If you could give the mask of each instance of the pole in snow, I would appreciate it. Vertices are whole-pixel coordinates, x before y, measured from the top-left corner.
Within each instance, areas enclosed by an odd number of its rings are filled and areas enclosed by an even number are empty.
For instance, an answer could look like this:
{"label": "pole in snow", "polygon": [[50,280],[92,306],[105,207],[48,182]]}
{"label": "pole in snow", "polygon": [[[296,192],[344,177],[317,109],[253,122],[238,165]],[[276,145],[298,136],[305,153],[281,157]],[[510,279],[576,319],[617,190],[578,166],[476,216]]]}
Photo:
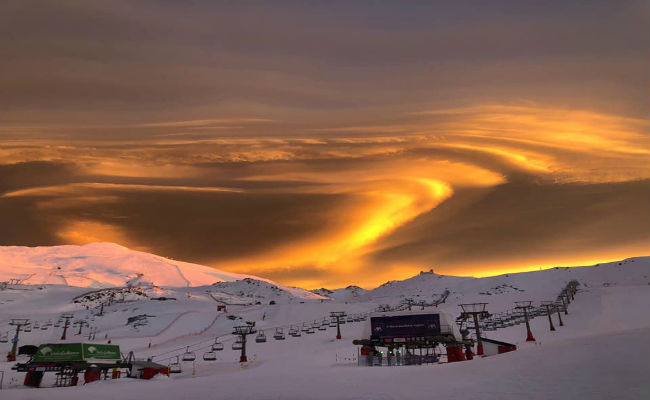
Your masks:
{"label": "pole in snow", "polygon": [[346,313],[342,311],[337,311],[335,312],[331,312],[330,315],[331,317],[336,319],[337,327],[337,332],[336,339],[339,340],[343,337],[341,337],[340,326],[340,319],[345,317]]}
{"label": "pole in snow", "polygon": [[61,318],[65,320],[64,324],[63,331],[61,338],[61,340],[66,340],[67,331],[69,324],[70,319],[74,318],[72,314],[64,314],[60,316],[62,317]]}
{"label": "pole in snow", "polygon": [[241,340],[242,348],[241,346],[240,362],[247,362],[246,349],[246,336],[255,333],[256,331],[253,325],[243,325],[241,326],[235,326],[234,329],[233,334],[240,336]]}
{"label": "pole in snow", "polygon": [[556,330],[553,324],[552,317],[552,308],[554,304],[553,302],[544,302],[541,304],[545,307],[549,322],[550,331],[554,331]]}
{"label": "pole in snow", "polygon": [[470,316],[472,316],[474,323],[474,327],[477,339],[477,349],[476,356],[483,356],[484,354],[479,324],[479,317],[484,318],[489,317],[489,313],[485,310],[487,303],[470,303],[468,304],[460,304],[459,306],[462,308],[463,312],[460,317],[464,319]]}
{"label": "pole in snow", "polygon": [[529,320],[528,315],[528,309],[532,309],[532,304],[531,306],[532,301],[517,301],[516,303],[515,301],[516,307],[514,308],[522,310],[524,316],[527,332],[527,336],[526,341],[535,341],[535,339],[530,328]]}
{"label": "pole in snow", "polygon": [[8,362],[16,361],[17,351],[18,350],[19,334],[23,326],[29,324],[29,319],[12,319],[9,325],[16,326],[16,332],[14,337],[12,340],[12,350],[8,353],[7,358]]}
{"label": "pole in snow", "polygon": [[560,305],[557,301],[554,305],[557,312],[558,319],[559,321],[559,326],[564,326],[563,321],[561,315]]}

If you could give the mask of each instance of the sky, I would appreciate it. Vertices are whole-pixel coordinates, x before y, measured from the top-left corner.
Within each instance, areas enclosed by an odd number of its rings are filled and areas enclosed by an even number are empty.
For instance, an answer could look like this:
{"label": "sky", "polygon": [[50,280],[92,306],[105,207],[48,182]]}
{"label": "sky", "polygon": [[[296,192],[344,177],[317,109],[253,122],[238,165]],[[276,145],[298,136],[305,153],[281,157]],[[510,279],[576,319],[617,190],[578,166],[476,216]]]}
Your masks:
{"label": "sky", "polygon": [[296,2],[184,1],[7,1],[0,3],[0,245],[42,246],[110,241],[135,249],[230,271],[260,275],[287,284],[309,288],[357,285],[368,288],[433,268],[437,273],[480,276],[566,265],[582,265],[648,254],[650,234],[649,106],[650,68],[649,8],[647,1],[540,1],[442,2],[358,1]]}

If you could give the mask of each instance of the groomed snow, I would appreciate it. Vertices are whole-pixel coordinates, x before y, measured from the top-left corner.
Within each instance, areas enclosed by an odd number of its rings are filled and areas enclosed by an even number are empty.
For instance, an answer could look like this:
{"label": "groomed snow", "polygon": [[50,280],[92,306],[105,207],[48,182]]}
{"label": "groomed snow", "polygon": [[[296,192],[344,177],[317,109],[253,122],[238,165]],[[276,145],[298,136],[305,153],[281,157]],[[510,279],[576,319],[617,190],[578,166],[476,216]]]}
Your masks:
{"label": "groomed snow", "polygon": [[[0,393],[1,399],[112,399],[116,398],[159,399],[223,398],[228,399],[522,399],[641,399],[650,396],[650,314],[650,257],[638,257],[615,263],[583,268],[563,268],[477,279],[425,274],[351,296],[349,290],[336,290],[328,301],[284,295],[275,305],[268,304],[277,291],[255,282],[237,281],[235,286],[164,287],[165,295],[177,300],[155,301],[148,298],[105,306],[105,314],[90,323],[98,329],[97,343],[106,343],[107,336],[125,352],[133,350],[138,358],[154,356],[154,362],[169,363],[189,345],[198,354],[193,373],[192,362],[183,363],[183,373],[148,381],[125,379],[97,382],[73,388],[25,388],[22,384],[23,375],[10,370],[11,364],[0,362],[0,371],[5,371],[4,388]],[[552,301],[565,284],[575,278],[582,284],[567,315],[563,315],[565,325],[551,333],[546,316],[533,319],[531,325],[537,342],[525,343],[525,327],[520,325],[486,333],[487,337],[517,344],[520,348],[515,352],[458,363],[394,367],[358,367],[356,362],[357,348],[351,341],[362,336],[364,322],[342,324],[343,341],[334,340],[334,328],[280,341],[272,340],[273,329],[322,319],[331,311],[342,310],[352,314],[372,311],[379,304],[397,305],[406,298],[429,301],[447,290],[451,293],[439,310],[457,315],[461,312],[458,303],[484,301],[492,313],[510,309],[514,300]],[[72,299],[90,289],[57,285],[17,285],[0,292],[0,334],[8,330],[8,318],[26,316],[39,321],[56,320],[61,312],[74,312],[77,318],[90,317],[97,309],[86,310],[83,303],[71,303]],[[230,333],[233,326],[246,320],[256,321],[258,327],[265,330],[269,341],[263,344],[251,342],[248,347],[249,363],[243,366],[237,362],[239,353],[230,348],[234,338]],[[257,300],[245,305],[228,306],[228,313],[218,312],[211,292],[231,291],[227,294]],[[36,344],[59,341],[60,329],[22,333],[21,344]],[[226,347],[215,362],[202,361],[201,357],[218,335]],[[125,324],[129,317],[148,315],[147,324],[136,327]],[[52,386],[54,376],[50,373],[43,382],[43,386]],[[8,350],[9,343],[1,343],[0,348]],[[79,341],[81,337],[72,335],[69,340]]]}

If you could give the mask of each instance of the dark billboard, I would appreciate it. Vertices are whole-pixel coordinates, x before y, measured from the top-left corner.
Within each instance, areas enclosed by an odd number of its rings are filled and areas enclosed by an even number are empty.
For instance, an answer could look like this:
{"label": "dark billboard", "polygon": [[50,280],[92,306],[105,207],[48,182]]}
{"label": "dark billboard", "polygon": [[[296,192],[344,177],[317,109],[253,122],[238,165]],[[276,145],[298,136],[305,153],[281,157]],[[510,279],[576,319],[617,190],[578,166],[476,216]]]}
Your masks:
{"label": "dark billboard", "polygon": [[372,332],[371,337],[376,339],[393,338],[404,337],[402,338],[432,336],[441,334],[440,323],[440,319],[439,314],[414,314],[412,315],[386,316],[378,317],[371,317],[371,326]]}

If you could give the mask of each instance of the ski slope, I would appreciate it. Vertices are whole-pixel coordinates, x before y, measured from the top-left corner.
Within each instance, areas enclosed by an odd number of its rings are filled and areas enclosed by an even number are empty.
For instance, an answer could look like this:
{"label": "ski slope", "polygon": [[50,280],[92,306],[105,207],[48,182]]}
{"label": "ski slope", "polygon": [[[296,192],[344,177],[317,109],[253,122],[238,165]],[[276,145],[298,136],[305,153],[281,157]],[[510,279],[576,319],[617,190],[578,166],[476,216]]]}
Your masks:
{"label": "ski slope", "polygon": [[[647,311],[650,300],[650,257],[637,257],[591,267],[561,268],[483,278],[453,277],[427,273],[367,290],[358,288],[324,289],[305,295],[303,290],[288,292],[268,281],[254,278],[176,286],[155,284],[157,290],[141,287],[146,296],[125,296],[104,307],[101,317],[97,301],[83,296],[90,288],[59,284],[12,284],[0,291],[0,335],[11,328],[7,323],[10,318],[26,317],[43,323],[69,311],[96,329],[95,342],[119,344],[123,352],[134,351],[136,356],[169,365],[188,348],[197,354],[197,361],[183,363],[183,373],[148,381],[127,379],[102,381],[71,388],[52,388],[54,374],[47,374],[41,389],[22,387],[23,375],[11,370],[11,363],[0,362],[0,369],[5,375],[1,399],[113,399],[118,397],[146,399],[244,398],[249,399],[429,399],[435,397],[455,399],[641,399],[650,395],[650,316]],[[445,302],[429,309],[459,315],[461,302],[486,302],[488,311],[495,313],[511,309],[515,300],[531,300],[536,303],[553,299],[571,279],[580,282],[579,291],[564,318],[564,326],[551,333],[546,315],[530,321],[537,342],[526,342],[523,324],[485,333],[485,337],[518,344],[518,351],[459,363],[390,367],[357,367],[357,347],[351,343],[367,329],[363,321],[341,325],[343,340],[335,340],[335,327],[276,342],[272,337],[274,330],[324,319],[332,310],[356,314],[372,312],[380,303],[396,307],[407,299],[429,303],[448,290]],[[248,342],[249,363],[239,364],[239,351],[232,350],[232,328],[251,320],[268,335],[268,343]],[[60,341],[61,327],[21,334],[21,345]],[[217,337],[225,346],[213,363],[201,360]],[[70,329],[68,341],[89,341],[77,333],[77,326]],[[216,310],[222,299],[232,299],[225,312]],[[127,322],[144,314],[146,322],[138,326]],[[182,263],[173,261],[187,277]],[[10,343],[0,343],[0,348],[8,350]]]}

